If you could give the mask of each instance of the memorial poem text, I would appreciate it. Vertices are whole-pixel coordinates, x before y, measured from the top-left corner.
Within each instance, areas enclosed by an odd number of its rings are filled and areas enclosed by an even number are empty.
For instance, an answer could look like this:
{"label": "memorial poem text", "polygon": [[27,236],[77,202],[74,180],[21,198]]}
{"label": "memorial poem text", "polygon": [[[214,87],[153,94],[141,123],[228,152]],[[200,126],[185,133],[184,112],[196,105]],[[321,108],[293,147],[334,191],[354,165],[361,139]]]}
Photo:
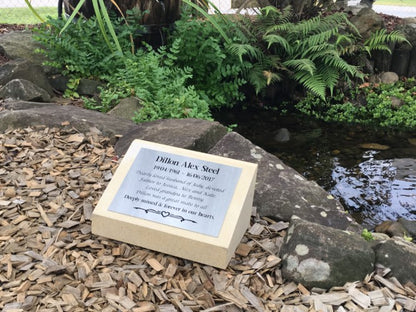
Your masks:
{"label": "memorial poem text", "polygon": [[218,236],[241,173],[241,168],[160,151],[147,148],[141,148],[131,167],[109,207],[111,211],[160,223],[216,237]]}

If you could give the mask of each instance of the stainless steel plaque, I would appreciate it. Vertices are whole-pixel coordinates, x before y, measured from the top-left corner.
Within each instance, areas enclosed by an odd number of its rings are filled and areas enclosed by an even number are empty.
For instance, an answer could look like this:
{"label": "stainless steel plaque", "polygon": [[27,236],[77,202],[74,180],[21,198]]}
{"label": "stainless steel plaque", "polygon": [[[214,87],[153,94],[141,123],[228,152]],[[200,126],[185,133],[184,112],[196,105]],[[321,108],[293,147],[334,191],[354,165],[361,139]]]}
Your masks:
{"label": "stainless steel plaque", "polygon": [[146,148],[141,148],[130,169],[115,196],[108,210],[119,213],[160,223],[216,237],[219,235],[225,216],[241,174],[241,168],[231,166]]}

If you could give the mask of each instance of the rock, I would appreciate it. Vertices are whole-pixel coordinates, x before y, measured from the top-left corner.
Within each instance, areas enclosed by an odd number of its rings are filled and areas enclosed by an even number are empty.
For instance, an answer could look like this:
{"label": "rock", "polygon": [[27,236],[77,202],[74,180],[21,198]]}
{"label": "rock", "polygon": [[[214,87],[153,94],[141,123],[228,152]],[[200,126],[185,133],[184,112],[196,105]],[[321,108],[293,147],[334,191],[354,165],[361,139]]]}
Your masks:
{"label": "rock", "polygon": [[372,8],[372,6],[375,0],[361,0],[360,3],[360,5],[365,7]]}
{"label": "rock", "polygon": [[406,230],[409,236],[410,235],[413,239],[415,243],[416,240],[416,221],[413,221],[407,220],[403,218],[399,218],[398,221]]}
{"label": "rock", "polygon": [[274,138],[275,141],[279,143],[285,143],[289,141],[290,141],[290,133],[288,129],[286,128],[282,128],[278,130]]}
{"label": "rock", "polygon": [[55,94],[54,93],[52,88],[49,83],[48,79],[43,71],[41,66],[32,63],[26,60],[20,59],[16,60],[10,61],[0,67],[0,85],[4,85],[14,79],[24,79],[30,81],[46,91],[51,95]]}
{"label": "rock", "polygon": [[373,244],[371,245],[375,245],[378,244],[378,241],[382,241],[387,240],[390,238],[387,234],[377,232],[373,232],[375,233],[372,233],[373,241],[371,241],[369,242]]}
{"label": "rock", "polygon": [[392,96],[390,97],[391,101],[391,105],[392,109],[398,109],[404,105],[404,101],[394,96]]}
{"label": "rock", "polygon": [[68,78],[60,74],[56,74],[58,75],[53,75],[49,76],[49,82],[54,89],[60,92],[64,93],[67,88],[67,84],[69,80]]}
{"label": "rock", "polygon": [[379,233],[384,233],[390,236],[390,237],[395,236],[404,237],[402,236],[407,235],[409,234],[406,229],[401,223],[392,221],[384,221],[379,225],[375,227],[375,231]]}
{"label": "rock", "polygon": [[391,269],[391,273],[402,283],[404,284],[408,282],[416,283],[416,245],[412,243],[407,242],[400,238],[395,239],[391,239],[382,242],[375,247],[376,259],[376,264],[380,264],[385,267]]}
{"label": "rock", "polygon": [[35,50],[41,48],[42,46],[41,44],[33,39],[33,33],[30,31],[25,31],[21,32],[17,31],[16,32],[12,32],[1,34],[0,39],[0,45],[5,51],[5,56],[12,60],[17,59],[23,59],[27,60],[31,63],[38,65],[42,65],[40,64],[47,59],[45,57],[39,54],[34,53]]}
{"label": "rock", "polygon": [[356,27],[363,38],[366,39],[373,33],[378,30],[384,28],[384,22],[383,18],[370,8],[363,8],[356,14],[358,15],[353,16],[350,20]]}
{"label": "rock", "polygon": [[117,106],[116,106],[111,110],[107,113],[110,115],[116,116],[122,118],[131,120],[134,116],[136,112],[140,109],[140,100],[136,97],[127,97],[129,98],[122,99]]}
{"label": "rock", "polygon": [[381,150],[387,150],[391,148],[389,146],[377,143],[361,143],[363,144],[359,144],[359,147],[363,149]]}
{"label": "rock", "polygon": [[159,120],[140,124],[133,130],[122,137],[115,146],[116,153],[121,156],[126,152],[131,143],[135,139],[140,139],[154,142],[193,150],[197,151],[206,152],[212,148],[218,140],[220,140],[227,132],[227,128],[217,122],[214,122],[190,118],[188,119],[177,119]]}
{"label": "rock", "polygon": [[355,222],[345,213],[343,208],[340,203],[331,196],[317,184],[312,181],[308,181],[293,169],[287,166],[275,156],[265,151],[240,135],[234,132],[230,132],[219,141],[209,153],[222,156],[250,162],[258,164],[258,169],[257,180],[254,198],[254,205],[261,216],[267,216],[278,220],[289,221],[292,216],[296,215],[308,221],[341,229],[345,229],[356,226]]}
{"label": "rock", "polygon": [[402,19],[402,24],[401,22],[398,26],[397,24],[397,30],[401,32],[406,38],[410,43],[413,47],[416,43],[416,19],[414,18],[410,18],[408,19]]}
{"label": "rock", "polygon": [[101,82],[96,80],[88,79],[81,79],[78,86],[77,91],[80,95],[91,96],[97,95],[100,92],[99,87],[103,87],[105,85]]}
{"label": "rock", "polygon": [[87,132],[91,127],[95,127],[100,130],[103,134],[112,137],[116,135],[123,135],[138,126],[131,121],[110,116],[94,111],[85,109],[70,105],[66,106],[62,106],[52,103],[41,103],[16,101],[4,103],[5,110],[0,111],[0,131],[4,131],[9,128],[22,128],[35,125],[45,125],[49,127],[60,127],[65,122],[69,122],[70,125],[82,132]]}
{"label": "rock", "polygon": [[366,241],[358,234],[339,230],[302,220],[294,216],[291,221],[286,237],[280,251],[280,256],[282,259],[282,273],[284,278],[301,284],[307,287],[311,287],[328,288],[339,285],[343,285],[349,281],[354,281],[363,280],[366,275],[371,273],[374,269],[374,265],[375,255],[370,244]]}
{"label": "rock", "polygon": [[26,101],[45,102],[49,102],[51,99],[50,95],[44,90],[34,84],[30,81],[23,79],[13,79],[0,89],[0,98],[6,99],[21,100]]}
{"label": "rock", "polygon": [[380,81],[382,83],[389,84],[393,84],[399,81],[399,76],[394,72],[384,72],[379,75]]}
{"label": "rock", "polygon": [[[78,94],[88,96],[92,96],[96,95],[100,92],[99,87],[103,87],[105,85],[101,82],[96,80],[88,79],[81,79],[78,86],[76,90]],[[49,81],[53,88],[63,93],[67,89],[67,85],[69,81],[69,78],[65,76],[58,74],[50,75]]]}

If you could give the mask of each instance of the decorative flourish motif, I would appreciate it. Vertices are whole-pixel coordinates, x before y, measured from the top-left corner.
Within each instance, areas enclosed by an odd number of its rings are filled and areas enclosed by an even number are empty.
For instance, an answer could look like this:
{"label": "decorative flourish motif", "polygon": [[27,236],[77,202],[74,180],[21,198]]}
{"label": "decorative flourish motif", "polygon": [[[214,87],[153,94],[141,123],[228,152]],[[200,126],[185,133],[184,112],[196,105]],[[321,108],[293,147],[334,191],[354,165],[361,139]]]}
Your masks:
{"label": "decorative flourish motif", "polygon": [[151,213],[158,214],[162,216],[164,218],[170,217],[173,218],[181,220],[179,221],[181,222],[188,221],[196,224],[197,223],[196,221],[191,219],[187,219],[180,215],[176,215],[169,212],[169,211],[150,209],[152,208],[147,209],[135,206],[134,209],[139,210],[143,210],[146,214]]}

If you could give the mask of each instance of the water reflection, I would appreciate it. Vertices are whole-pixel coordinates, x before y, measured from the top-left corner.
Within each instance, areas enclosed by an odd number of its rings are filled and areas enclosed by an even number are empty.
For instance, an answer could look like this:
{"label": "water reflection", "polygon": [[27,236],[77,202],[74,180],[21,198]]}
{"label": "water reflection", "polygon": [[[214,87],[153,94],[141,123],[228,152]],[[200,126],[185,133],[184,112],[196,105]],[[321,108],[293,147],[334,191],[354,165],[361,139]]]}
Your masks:
{"label": "water reflection", "polygon": [[[394,135],[382,132],[376,132],[354,127],[349,128],[329,125],[309,120],[300,120],[296,118],[283,118],[274,116],[270,113],[259,114],[241,113],[237,114],[223,115],[216,119],[226,124],[238,123],[236,131],[267,151],[274,154],[287,164],[295,169],[309,180],[314,180],[325,189],[339,199],[355,219],[369,229],[386,220],[395,220],[400,217],[410,220],[416,220],[416,133],[398,134]],[[290,133],[290,140],[286,142],[278,142],[274,139],[281,128],[287,128]],[[385,149],[378,150],[373,146]]]}
{"label": "water reflection", "polygon": [[395,220],[401,217],[408,219],[416,219],[416,176],[413,174],[416,162],[414,159],[374,159],[379,152],[370,150],[363,153],[363,161],[356,166],[347,168],[341,165],[339,159],[335,157],[333,161],[334,165],[331,176],[334,186],[328,191],[341,200],[358,221],[367,227],[371,228],[385,220]]}

